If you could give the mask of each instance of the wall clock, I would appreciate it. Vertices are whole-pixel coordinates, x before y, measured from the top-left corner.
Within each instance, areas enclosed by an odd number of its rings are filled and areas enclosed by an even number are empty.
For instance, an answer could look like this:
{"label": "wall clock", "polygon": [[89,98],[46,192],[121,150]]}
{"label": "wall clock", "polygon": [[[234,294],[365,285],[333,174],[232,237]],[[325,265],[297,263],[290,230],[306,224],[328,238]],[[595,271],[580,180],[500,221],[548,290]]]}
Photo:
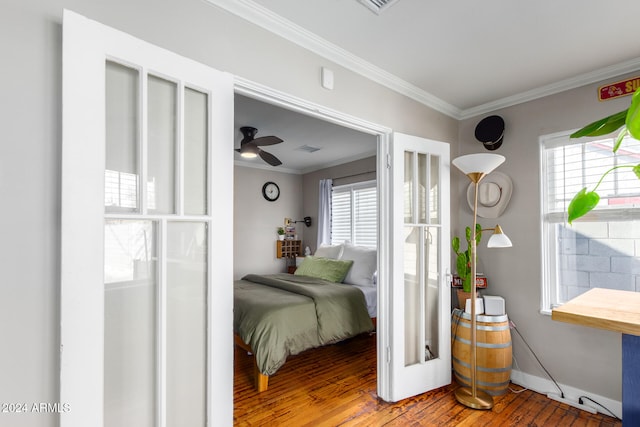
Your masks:
{"label": "wall clock", "polygon": [[262,193],[264,198],[268,201],[272,202],[278,199],[280,194],[280,190],[277,184],[273,182],[267,182],[263,185],[262,189]]}

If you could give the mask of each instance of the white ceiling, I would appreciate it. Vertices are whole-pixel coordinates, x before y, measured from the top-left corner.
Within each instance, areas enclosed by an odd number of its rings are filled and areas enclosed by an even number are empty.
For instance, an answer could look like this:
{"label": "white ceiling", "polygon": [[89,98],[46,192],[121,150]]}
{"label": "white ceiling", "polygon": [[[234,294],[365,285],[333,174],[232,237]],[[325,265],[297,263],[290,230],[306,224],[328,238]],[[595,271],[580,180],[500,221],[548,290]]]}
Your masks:
{"label": "white ceiling", "polygon": [[638,34],[639,0],[616,0],[607,2],[591,0],[540,0],[527,2],[511,0],[400,0],[377,16],[357,0],[302,1],[298,0],[206,0],[305,47],[327,58],[455,118],[463,119],[536,98],[635,71],[640,70],[640,39]]}
{"label": "white ceiling", "polygon": [[[236,163],[241,165],[293,173],[304,173],[346,162],[376,155],[376,137],[315,118],[236,94],[234,103],[235,147],[239,149],[242,136],[239,127],[250,126],[259,129],[255,137],[274,135],[284,140],[280,144],[262,147],[262,149],[278,157],[284,164],[276,167],[270,166],[258,157],[250,160],[241,158],[239,154],[235,153]],[[305,145],[321,149],[311,153],[299,149]]]}

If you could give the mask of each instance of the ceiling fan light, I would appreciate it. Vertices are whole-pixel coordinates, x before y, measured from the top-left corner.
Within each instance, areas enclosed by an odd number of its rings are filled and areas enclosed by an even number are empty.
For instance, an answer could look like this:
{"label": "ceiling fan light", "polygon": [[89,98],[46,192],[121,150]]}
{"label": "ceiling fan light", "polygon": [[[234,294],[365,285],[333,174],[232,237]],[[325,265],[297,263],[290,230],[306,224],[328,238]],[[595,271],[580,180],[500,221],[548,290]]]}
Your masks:
{"label": "ceiling fan light", "polygon": [[259,152],[259,148],[254,144],[250,143],[243,144],[240,150],[241,157],[246,158],[253,158],[257,157]]}

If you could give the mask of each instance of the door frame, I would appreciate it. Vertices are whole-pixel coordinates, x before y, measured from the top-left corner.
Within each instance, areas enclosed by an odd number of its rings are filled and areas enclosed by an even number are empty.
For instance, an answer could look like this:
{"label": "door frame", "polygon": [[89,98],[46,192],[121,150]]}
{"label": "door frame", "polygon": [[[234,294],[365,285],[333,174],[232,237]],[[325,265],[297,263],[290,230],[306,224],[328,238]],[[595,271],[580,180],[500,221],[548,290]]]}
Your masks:
{"label": "door frame", "polygon": [[251,98],[358,131],[372,135],[377,137],[376,159],[377,167],[378,217],[378,262],[377,341],[377,393],[383,400],[391,401],[390,371],[390,342],[391,320],[390,316],[391,296],[392,258],[390,234],[392,213],[391,184],[391,142],[393,130],[388,127],[359,118],[288,94],[238,76],[234,76],[234,93]]}

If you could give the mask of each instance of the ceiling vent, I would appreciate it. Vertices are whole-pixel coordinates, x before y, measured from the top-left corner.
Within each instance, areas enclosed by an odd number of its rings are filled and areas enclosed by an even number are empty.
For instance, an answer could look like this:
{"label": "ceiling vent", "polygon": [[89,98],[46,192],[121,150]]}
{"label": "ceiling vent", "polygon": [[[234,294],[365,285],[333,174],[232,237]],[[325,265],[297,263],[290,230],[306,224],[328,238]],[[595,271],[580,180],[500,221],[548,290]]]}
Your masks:
{"label": "ceiling vent", "polygon": [[359,2],[375,13],[379,14],[397,2],[399,0],[359,0]]}
{"label": "ceiling vent", "polygon": [[303,151],[308,153],[312,153],[321,150],[321,148],[307,145],[303,145],[295,149],[298,151]]}

